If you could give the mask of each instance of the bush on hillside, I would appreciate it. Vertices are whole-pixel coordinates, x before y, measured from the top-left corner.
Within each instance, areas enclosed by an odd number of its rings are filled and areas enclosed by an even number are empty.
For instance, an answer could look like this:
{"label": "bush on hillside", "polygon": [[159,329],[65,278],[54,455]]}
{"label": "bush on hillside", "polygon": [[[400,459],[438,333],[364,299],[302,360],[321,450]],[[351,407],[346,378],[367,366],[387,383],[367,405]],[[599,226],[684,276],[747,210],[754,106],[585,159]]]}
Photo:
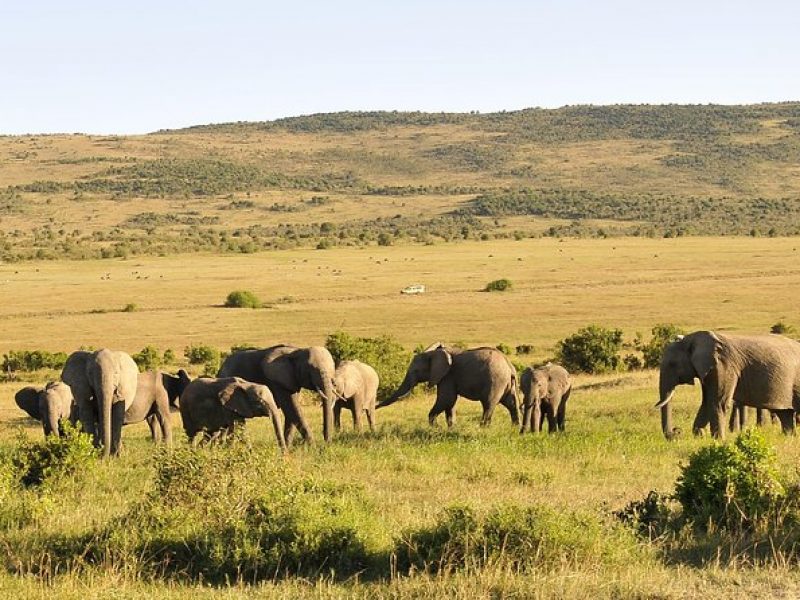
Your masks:
{"label": "bush on hillside", "polygon": [[659,368],[664,349],[668,344],[676,340],[680,335],[684,335],[685,331],[681,328],[673,324],[667,323],[655,325],[651,330],[652,337],[646,344],[642,343],[638,344],[640,350],[643,356],[643,364],[645,368]]}
{"label": "bush on hillside", "polygon": [[490,282],[485,286],[484,291],[488,292],[503,291],[508,291],[512,289],[513,285],[512,281],[506,278],[501,278]]}
{"label": "bush on hillside", "polygon": [[63,368],[67,358],[67,354],[62,352],[57,352],[53,353],[41,350],[21,350],[17,351],[11,350],[3,355],[2,370],[7,373],[14,372],[30,372],[45,369],[54,369],[59,370]]}
{"label": "bush on hillside", "polygon": [[140,352],[132,355],[132,358],[139,368],[139,372],[144,372],[157,369],[162,365],[162,359],[158,350],[156,347],[149,345],[143,348]]}
{"label": "bush on hillside", "polygon": [[621,362],[619,354],[622,348],[623,337],[621,329],[610,329],[595,325],[590,325],[581,329],[574,334],[558,342],[557,347],[557,361],[570,372],[605,373],[619,369]]}
{"label": "bush on hillside", "polygon": [[774,324],[770,327],[770,332],[774,334],[778,334],[786,336],[793,336],[796,332],[796,328],[788,324],[783,321],[779,321]]}

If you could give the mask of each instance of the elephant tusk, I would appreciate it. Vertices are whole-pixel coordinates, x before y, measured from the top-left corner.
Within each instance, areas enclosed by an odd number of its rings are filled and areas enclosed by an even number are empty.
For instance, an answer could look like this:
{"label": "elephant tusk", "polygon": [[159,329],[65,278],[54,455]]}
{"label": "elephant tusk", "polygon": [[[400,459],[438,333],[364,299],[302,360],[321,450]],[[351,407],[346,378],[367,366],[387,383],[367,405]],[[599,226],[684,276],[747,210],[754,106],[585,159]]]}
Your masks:
{"label": "elephant tusk", "polygon": [[673,395],[671,393],[668,397],[656,403],[654,407],[655,409],[661,408],[671,401]]}

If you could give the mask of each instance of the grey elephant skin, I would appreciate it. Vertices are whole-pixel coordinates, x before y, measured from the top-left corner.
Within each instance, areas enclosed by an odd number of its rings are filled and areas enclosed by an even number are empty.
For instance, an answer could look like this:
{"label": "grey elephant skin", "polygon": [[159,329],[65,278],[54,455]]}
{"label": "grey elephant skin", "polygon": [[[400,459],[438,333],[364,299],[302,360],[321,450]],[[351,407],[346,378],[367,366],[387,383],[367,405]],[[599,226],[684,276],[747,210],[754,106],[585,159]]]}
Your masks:
{"label": "grey elephant skin", "polygon": [[335,363],[329,351],[325,347],[316,346],[301,348],[289,345],[278,345],[263,349],[245,350],[234,353],[227,357],[216,376],[221,377],[239,377],[245,380],[266,385],[270,388],[278,405],[284,413],[284,435],[287,443],[291,442],[295,428],[299,430],[305,441],[309,443],[313,441],[313,435],[299,405],[299,393],[301,389],[315,391],[320,395],[323,405],[323,435],[326,442],[331,439],[333,423],[333,403],[336,398],[333,381],[335,370]]}
{"label": "grey elephant skin", "polygon": [[548,364],[542,367],[536,368],[529,367],[520,375],[520,386],[523,396],[522,408],[523,412],[521,432],[540,432],[546,417],[548,425],[548,432],[564,431],[565,427],[566,405],[571,393],[572,385],[570,376],[566,369],[557,364]]}
{"label": "grey elephant skin", "polygon": [[74,405],[73,397],[70,387],[62,382],[49,382],[45,387],[41,388],[30,386],[24,387],[15,394],[15,403],[31,417],[41,422],[44,430],[44,435],[63,435],[62,423],[69,420],[73,426],[77,420],[77,411]]}
{"label": "grey elephant skin", "polygon": [[180,396],[191,380],[185,370],[181,369],[176,376],[162,371],[156,370],[139,373],[137,377],[137,388],[133,403],[126,411],[124,417],[124,425],[134,424],[146,420],[151,432],[151,437],[154,442],[164,441],[168,445],[172,443],[171,419],[171,408],[177,409]]}
{"label": "grey elephant skin", "polygon": [[341,409],[347,409],[351,411],[355,430],[360,431],[362,427],[362,419],[365,414],[370,430],[374,432],[377,394],[379,383],[379,377],[374,368],[367,364],[357,360],[347,360],[341,362],[336,369],[334,377],[335,392],[339,396],[334,405],[334,417],[335,427],[338,432],[341,428]]}
{"label": "grey elephant skin", "polygon": [[272,394],[266,385],[256,384],[237,377],[225,378],[197,378],[187,385],[180,397],[179,406],[184,428],[190,442],[194,443],[198,434],[202,433],[201,440],[207,442],[217,439],[231,437],[237,429],[242,428],[246,419],[264,416],[270,416],[278,444],[282,451],[287,449],[278,413],[278,409]]}
{"label": "grey elephant skin", "polygon": [[458,396],[481,402],[483,410],[481,425],[486,427],[490,424],[495,407],[500,404],[506,407],[515,426],[519,424],[517,405],[517,386],[516,371],[502,352],[489,347],[464,350],[449,347],[437,342],[419,353],[412,359],[403,382],[391,397],[378,404],[378,409],[387,406],[410,393],[418,383],[426,382],[437,387],[436,400],[428,415],[429,423],[433,426],[437,416],[444,411],[448,426],[452,427],[454,423],[454,406]]}
{"label": "grey elephant skin", "polygon": [[69,356],[62,371],[61,378],[70,387],[78,409],[78,415],[84,431],[92,436],[96,446],[102,446],[104,456],[118,455],[121,447],[121,429],[124,422],[125,413],[133,403],[136,393],[138,374],[138,369],[132,358],[124,352],[104,349],[95,352],[77,351]]}
{"label": "grey elephant skin", "polygon": [[694,383],[697,378],[701,383],[702,401],[692,429],[697,435],[709,423],[714,438],[724,438],[725,413],[734,405],[768,409],[777,415],[785,432],[794,431],[794,414],[800,407],[800,343],[779,335],[732,335],[709,331],[698,331],[678,339],[666,347],[661,361],[659,387],[660,398],[656,406],[661,408],[662,431],[669,440],[678,432],[672,425],[671,407],[670,403],[677,385]]}

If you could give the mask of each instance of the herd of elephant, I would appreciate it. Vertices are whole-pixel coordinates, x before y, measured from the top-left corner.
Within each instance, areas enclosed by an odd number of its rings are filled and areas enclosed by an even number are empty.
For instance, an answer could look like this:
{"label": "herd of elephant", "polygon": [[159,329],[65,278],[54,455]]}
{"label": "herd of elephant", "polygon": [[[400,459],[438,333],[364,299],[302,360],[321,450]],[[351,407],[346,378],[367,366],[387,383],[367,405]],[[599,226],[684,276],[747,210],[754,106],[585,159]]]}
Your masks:
{"label": "herd of elephant", "polygon": [[[453,427],[455,401],[460,396],[482,403],[481,425],[488,426],[498,403],[507,408],[513,424],[519,425],[518,388],[523,392],[521,433],[541,431],[546,419],[549,432],[564,431],[567,404],[572,388],[571,376],[563,367],[551,363],[523,371],[517,384],[517,371],[506,356],[497,349],[485,347],[463,350],[436,343],[415,355],[398,390],[381,402],[377,403],[378,375],[372,367],[357,360],[343,361],[337,366],[327,348],[282,345],[235,352],[224,359],[216,378],[202,377],[192,381],[183,369],[175,376],[159,371],[140,372],[131,357],[122,351],[76,351],[68,357],[58,382],[48,383],[44,388],[24,387],[14,396],[19,407],[43,424],[45,435],[60,433],[63,420],[78,421],[106,456],[120,453],[122,426],[147,420],[153,440],[171,442],[170,412],[177,406],[190,443],[208,442],[230,437],[251,417],[270,416],[278,446],[285,451],[297,430],[307,443],[314,438],[298,402],[302,388],[318,393],[323,403],[323,439],[330,441],[333,428],[340,429],[342,408],[351,410],[355,429],[360,430],[365,416],[371,429],[375,427],[375,409],[387,406],[408,395],[421,382],[436,387],[436,400],[428,415],[430,425],[444,412],[448,427]],[[770,411],[781,422],[784,432],[793,432],[796,415],[800,413],[800,343],[779,335],[737,336],[708,331],[699,331],[676,339],[664,348],[660,370],[660,406],[663,435],[672,440],[680,431],[672,426],[671,401],[676,386],[701,381],[702,401],[692,429],[697,435],[709,424],[713,437],[723,438],[726,413],[731,412],[730,425],[744,424],[744,406]]]}

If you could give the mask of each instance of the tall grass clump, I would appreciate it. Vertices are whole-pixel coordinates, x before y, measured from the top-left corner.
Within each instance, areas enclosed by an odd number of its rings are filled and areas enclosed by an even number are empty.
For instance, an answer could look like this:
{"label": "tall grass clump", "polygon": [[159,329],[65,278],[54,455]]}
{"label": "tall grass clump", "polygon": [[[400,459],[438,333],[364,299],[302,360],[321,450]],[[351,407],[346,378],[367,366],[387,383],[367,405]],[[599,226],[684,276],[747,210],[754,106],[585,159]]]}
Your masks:
{"label": "tall grass clump", "polygon": [[619,565],[631,560],[647,560],[647,554],[630,532],[595,515],[569,512],[558,512],[542,506],[506,506],[480,512],[464,504],[447,508],[431,526],[407,532],[397,544],[395,550],[398,569],[405,572],[422,571],[433,573],[465,569],[480,569],[490,565],[497,565],[518,571],[547,570],[568,566],[577,567]]}
{"label": "tall grass clump", "polygon": [[327,336],[325,346],[330,352],[337,364],[344,360],[358,360],[372,366],[379,375],[378,401],[388,398],[399,386],[402,381],[411,358],[411,354],[404,349],[402,345],[389,335],[384,335],[374,338],[358,337],[339,331]]}
{"label": "tall grass clump", "polygon": [[371,568],[374,555],[369,548],[374,508],[354,486],[334,484],[299,472],[279,459],[272,449],[253,449],[241,444],[231,446],[200,449],[182,448],[158,453],[153,490],[124,515],[111,521],[94,538],[89,553],[91,560],[99,564],[135,564],[138,575],[147,578],[165,577],[221,584],[267,580],[291,576],[314,577],[348,577]]}

